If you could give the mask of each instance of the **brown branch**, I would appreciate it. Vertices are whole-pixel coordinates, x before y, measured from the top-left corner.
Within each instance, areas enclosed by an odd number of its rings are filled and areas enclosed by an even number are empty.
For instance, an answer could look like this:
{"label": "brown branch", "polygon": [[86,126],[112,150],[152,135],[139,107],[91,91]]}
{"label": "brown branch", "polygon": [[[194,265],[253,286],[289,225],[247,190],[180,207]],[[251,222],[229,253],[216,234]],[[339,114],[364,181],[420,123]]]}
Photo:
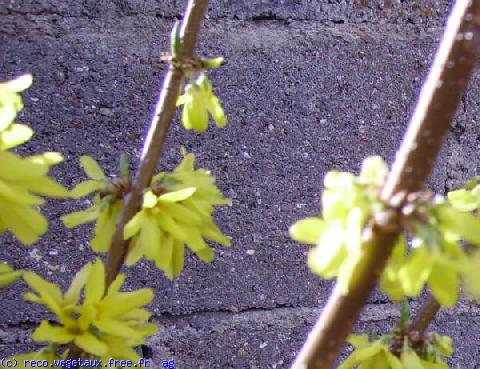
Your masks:
{"label": "brown branch", "polygon": [[[108,255],[106,268],[107,274],[107,285],[111,284],[119,272],[127,254],[129,242],[123,239],[123,228],[138,210],[142,202],[144,189],[149,186],[162,151],[164,141],[175,112],[177,99],[184,81],[184,74],[182,70],[170,67],[164,81],[162,89],[144,146],[139,167],[133,183],[132,191],[126,198]],[[179,59],[191,57],[195,46],[201,23],[207,8],[208,0],[190,0],[187,9],[181,28],[182,43],[178,55]]]}
{"label": "brown branch", "polygon": [[414,320],[410,323],[409,330],[419,332],[420,336],[422,336],[435,316],[438,311],[440,310],[441,306],[431,294],[429,294],[419,310],[416,315]]}
{"label": "brown branch", "polygon": [[[432,168],[475,63],[480,51],[480,0],[470,1],[458,0],[455,5],[449,18],[444,36],[438,50],[432,67],[422,90],[408,129],[381,195],[382,199],[388,202],[395,194],[403,191],[414,192],[421,189]],[[337,284],[325,308],[293,364],[291,369],[326,369],[330,368],[343,345],[376,283],[389,257],[400,230],[393,231],[378,225],[374,225],[365,231],[363,248],[364,253],[354,273],[348,294],[342,295]]]}

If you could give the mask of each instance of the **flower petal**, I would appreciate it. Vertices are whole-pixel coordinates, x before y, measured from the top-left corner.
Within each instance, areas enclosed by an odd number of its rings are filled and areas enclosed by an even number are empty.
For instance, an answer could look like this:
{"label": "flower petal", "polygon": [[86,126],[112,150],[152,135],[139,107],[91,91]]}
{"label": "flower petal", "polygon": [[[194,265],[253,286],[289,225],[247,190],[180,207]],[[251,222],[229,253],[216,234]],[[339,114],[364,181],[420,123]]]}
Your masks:
{"label": "flower petal", "polygon": [[92,207],[85,210],[75,212],[62,216],[61,218],[64,224],[68,228],[72,228],[82,224],[88,223],[96,220],[99,215],[99,209],[96,207]]}
{"label": "flower petal", "polygon": [[85,285],[87,281],[90,271],[92,263],[88,263],[79,270],[75,276],[69,288],[64,296],[64,303],[66,306],[71,305],[76,305],[80,298],[80,294],[82,289]]}
{"label": "flower petal", "polygon": [[296,222],[290,227],[289,231],[290,235],[294,240],[307,244],[315,245],[317,243],[326,227],[325,222],[321,218],[317,217],[309,217]]}
{"label": "flower petal", "polygon": [[30,139],[33,134],[33,130],[29,126],[21,124],[13,124],[8,127],[10,128],[0,132],[0,150],[6,150],[15,147],[24,143]]}
{"label": "flower petal", "polygon": [[65,327],[55,326],[51,325],[48,321],[43,320],[40,324],[35,330],[32,335],[32,339],[38,342],[55,342],[61,344],[65,344],[70,342],[73,340],[74,336],[65,329]]}
{"label": "flower petal", "polygon": [[105,183],[95,180],[87,180],[82,182],[81,182],[74,187],[70,192],[70,194],[73,198],[78,199],[79,199],[95,191],[101,190],[105,188]]}
{"label": "flower petal", "polygon": [[80,156],[80,163],[88,177],[95,180],[99,180],[100,181],[105,179],[106,177],[104,173],[102,168],[100,166],[92,157],[84,155],[86,156]]}
{"label": "flower petal", "polygon": [[162,202],[173,203],[181,201],[186,199],[190,197],[195,193],[196,189],[195,187],[189,187],[176,191],[167,193],[162,195],[158,197],[158,201]]}
{"label": "flower petal", "polygon": [[105,343],[101,341],[91,333],[84,333],[83,335],[75,337],[74,342],[77,346],[85,351],[94,355],[100,356],[107,355],[108,347]]}
{"label": "flower petal", "polygon": [[97,258],[96,262],[91,265],[88,272],[88,277],[86,281],[85,290],[85,298],[84,305],[94,304],[100,301],[104,295],[105,291],[105,268],[103,263],[101,259]]}

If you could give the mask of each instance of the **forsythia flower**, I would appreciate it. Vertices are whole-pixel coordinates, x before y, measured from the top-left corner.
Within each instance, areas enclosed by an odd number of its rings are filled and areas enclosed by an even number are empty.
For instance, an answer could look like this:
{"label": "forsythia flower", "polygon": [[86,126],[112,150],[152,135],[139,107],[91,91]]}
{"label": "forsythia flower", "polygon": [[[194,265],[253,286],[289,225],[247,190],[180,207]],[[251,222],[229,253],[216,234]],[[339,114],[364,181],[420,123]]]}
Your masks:
{"label": "forsythia flower", "polygon": [[9,82],[0,83],[0,150],[6,150],[19,145],[29,140],[33,134],[33,130],[29,126],[14,123],[15,117],[23,108],[22,99],[18,93],[23,91],[30,87],[32,80],[32,75],[25,75]]}
{"label": "forsythia flower", "polygon": [[[468,258],[461,244],[462,239],[473,245],[480,246],[480,218],[470,213],[480,206],[480,186],[473,188],[471,192],[464,190],[455,191],[449,194],[448,201],[427,191],[415,193],[398,193],[391,200],[391,204],[383,203],[379,197],[379,192],[388,172],[387,166],[380,157],[370,157],[364,161],[360,175],[357,177],[350,173],[329,172],[325,178],[325,189],[322,196],[322,217],[312,217],[304,219],[291,226],[290,234],[293,239],[309,244],[316,245],[308,254],[308,264],[312,271],[327,279],[337,277],[337,281],[343,292],[348,292],[352,274],[362,257],[364,245],[362,245],[361,236],[367,222],[372,221],[381,222],[383,214],[393,213],[399,226],[403,226],[403,231],[381,276],[380,288],[396,301],[408,296],[417,297],[427,283],[438,302],[444,306],[451,306],[456,303],[461,279],[465,280],[467,291],[480,297],[480,289],[474,287],[480,264],[480,257]],[[408,238],[413,240],[410,248],[407,242]]]}
{"label": "forsythia flower", "polygon": [[385,180],[388,170],[386,164],[380,157],[368,157],[363,163],[360,176],[356,177],[351,173],[331,171],[327,174],[324,181],[325,189],[322,198],[323,217],[311,217],[299,221],[290,227],[290,234],[293,239],[308,244],[317,245],[309,252],[307,264],[313,272],[327,279],[337,277],[338,282],[344,292],[348,291],[351,275],[362,254],[361,235],[366,222],[376,207],[382,206],[376,198],[377,189]]}
{"label": "forsythia flower", "polygon": [[66,197],[68,193],[65,188],[47,176],[50,167],[63,161],[63,157],[59,153],[49,152],[39,155],[22,158],[7,150],[28,141],[34,132],[24,125],[14,123],[15,116],[23,107],[22,101],[18,93],[29,87],[31,83],[31,76],[27,75],[15,80],[0,84],[0,218],[0,234],[8,229],[25,245],[29,245],[37,241],[40,236],[47,230],[48,223],[45,217],[35,207],[44,203],[44,199],[37,195],[44,195],[52,197]]}
{"label": "forsythia flower", "polygon": [[460,282],[460,262],[453,256],[449,255],[445,252],[429,252],[428,247],[419,242],[417,247],[413,250],[409,256],[404,256],[401,263],[394,265],[391,261],[382,276],[381,285],[382,289],[390,293],[392,287],[394,291],[398,288],[398,294],[392,293],[390,297],[400,299],[406,296],[418,296],[421,292],[425,283],[428,284],[433,295],[440,304],[444,306],[452,306],[456,303],[458,296],[458,290]]}
{"label": "forsythia flower", "polygon": [[145,193],[142,208],[130,221],[124,228],[124,239],[132,238],[126,261],[127,266],[135,263],[143,256],[155,262],[158,268],[162,269],[170,279],[179,274],[183,268],[185,243],[203,262],[211,262],[214,257],[214,251],[205,242],[203,237],[226,246],[230,246],[230,239],[223,235],[212,219],[212,215],[215,205],[230,204],[230,200],[226,199],[215,185],[215,180],[209,171],[202,169],[194,170],[194,164],[195,158],[193,154],[184,153],[184,158],[179,166],[171,173],[161,173],[153,178],[151,189]]}
{"label": "forsythia flower", "polygon": [[[388,344],[380,340],[373,342],[369,342],[367,334],[360,336],[350,336],[348,342],[352,344],[356,349],[337,369],[348,369],[359,366],[360,363],[362,367],[368,367],[382,369],[404,369],[403,366],[398,358],[390,352]],[[408,369],[412,368],[404,368]]]}
{"label": "forsythia flower", "polygon": [[[38,342],[47,342],[58,345],[73,343],[84,351],[98,357],[110,357],[120,359],[138,360],[140,358],[132,348],[143,344],[146,337],[156,332],[156,326],[146,323],[151,314],[141,307],[150,303],[153,297],[153,292],[149,289],[145,288],[130,292],[119,292],[126,277],[120,273],[106,292],[105,279],[105,268],[101,260],[97,259],[96,263],[90,263],[86,265],[78,272],[66,293],[63,294],[58,286],[48,282],[32,272],[24,272],[24,278],[27,283],[35,292],[25,293],[24,298],[29,301],[46,305],[56,316],[59,324],[54,324],[43,320],[33,333],[32,338]],[[79,302],[82,290],[84,296],[81,305]]]}
{"label": "forsythia flower", "polygon": [[[363,368],[388,369],[448,369],[448,366],[444,360],[443,356],[449,356],[453,353],[452,342],[450,338],[433,333],[429,339],[416,343],[419,347],[415,350],[410,347],[411,343],[406,336],[400,337],[385,336],[370,342],[367,335],[352,335],[348,338],[348,342],[356,349],[337,369]],[[392,342],[400,339],[401,347],[399,348]]]}
{"label": "forsythia flower", "polygon": [[179,96],[176,106],[185,105],[182,114],[182,124],[187,129],[193,129],[198,132],[204,132],[208,127],[208,115],[211,114],[217,126],[222,128],[226,126],[227,122],[227,119],[219,100],[213,92],[212,85],[205,74],[201,74],[197,79],[186,86],[184,95]]}
{"label": "forsythia flower", "polygon": [[[448,192],[448,199],[454,208],[462,212],[468,212],[477,211],[480,207],[480,186],[479,184],[480,178],[477,177],[470,180],[465,184],[465,188],[454,191]],[[460,264],[459,269],[463,277],[464,287],[465,292],[475,299],[480,299],[480,286],[478,282],[480,275],[480,251],[476,250],[472,250],[470,255],[464,258]],[[469,222],[455,214],[456,215],[450,218],[450,224],[452,222],[463,229],[463,232],[467,233],[470,237],[478,235],[480,227],[472,221]],[[473,238],[469,244],[477,244]]]}
{"label": "forsythia flower", "polygon": [[480,221],[465,208],[466,201],[458,208],[450,201],[439,199],[432,204],[425,205],[424,214],[428,221],[423,223],[416,220],[412,220],[413,236],[412,247],[408,255],[405,237],[401,237],[394,249],[393,254],[382,275],[380,287],[389,294],[392,299],[398,300],[408,296],[415,297],[421,293],[425,284],[427,284],[436,300],[443,306],[453,306],[457,301],[461,279],[465,281],[466,290],[474,297],[479,295],[474,286],[477,278],[480,261],[478,257],[468,257],[461,244],[460,240],[466,240],[472,245],[480,245]]}
{"label": "forsythia flower", "polygon": [[62,220],[67,228],[72,228],[78,225],[95,221],[94,237],[91,242],[92,249],[97,252],[106,252],[110,248],[111,242],[123,203],[121,196],[116,196],[125,188],[121,187],[126,183],[123,179],[110,183],[108,179],[101,168],[95,160],[88,156],[81,156],[80,161],[82,166],[87,175],[90,179],[80,183],[72,189],[71,193],[73,198],[81,198],[95,191],[101,191],[93,198],[93,205],[88,209],[71,213],[62,217]]}

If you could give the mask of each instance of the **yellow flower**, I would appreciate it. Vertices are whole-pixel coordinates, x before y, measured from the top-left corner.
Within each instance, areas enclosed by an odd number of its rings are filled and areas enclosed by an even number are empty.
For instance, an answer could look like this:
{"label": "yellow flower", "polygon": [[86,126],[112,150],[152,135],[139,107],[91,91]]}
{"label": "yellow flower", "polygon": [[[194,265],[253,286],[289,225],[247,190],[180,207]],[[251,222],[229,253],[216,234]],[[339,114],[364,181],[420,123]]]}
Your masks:
{"label": "yellow flower", "polygon": [[324,180],[325,189],[322,195],[322,217],[309,217],[299,221],[292,225],[289,230],[291,237],[295,240],[316,246],[311,249],[308,254],[307,264],[312,271],[326,279],[337,278],[338,285],[343,293],[347,293],[352,283],[352,276],[364,252],[365,245],[362,245],[362,232],[371,215],[381,205],[375,194],[378,187],[384,180],[388,172],[388,168],[385,162],[379,157],[374,156],[364,159],[359,177],[351,173],[334,171],[328,172]]}
{"label": "yellow flower", "polygon": [[369,342],[367,335],[357,336],[349,336],[349,341],[356,349],[337,369],[348,369],[359,366],[362,367],[367,367],[387,369],[405,369],[398,358],[391,353],[390,353],[388,345],[380,340]]}
{"label": "yellow flower", "polygon": [[230,239],[225,236],[214,222],[212,216],[215,205],[230,204],[230,200],[226,199],[215,185],[215,179],[209,172],[203,169],[194,170],[194,155],[184,153],[184,158],[178,167],[171,173],[161,173],[153,178],[151,189],[144,194],[142,209],[127,224],[124,229],[124,239],[132,239],[126,261],[126,265],[133,265],[143,256],[155,262],[157,267],[163,270],[170,279],[179,274],[183,268],[185,243],[203,262],[211,262],[214,257],[214,250],[205,243],[204,238],[226,246],[230,246]]}
{"label": "yellow flower", "polygon": [[0,83],[0,217],[0,234],[8,229],[25,245],[29,245],[37,241],[40,236],[46,231],[48,223],[45,217],[37,210],[37,206],[43,204],[44,200],[39,195],[44,195],[54,197],[66,197],[68,193],[65,188],[47,176],[50,167],[63,161],[63,157],[57,153],[49,153],[23,158],[6,150],[24,143],[30,139],[33,132],[28,126],[14,123],[15,116],[23,107],[22,98],[17,94],[30,86],[32,79],[31,75],[26,75],[5,83]]}
{"label": "yellow flower", "polygon": [[422,361],[418,356],[415,351],[414,351],[410,349],[406,350],[403,350],[400,355],[400,360],[404,368],[413,369],[424,369],[424,366],[422,365]]}
{"label": "yellow flower", "polygon": [[69,194],[64,187],[48,177],[47,174],[51,166],[62,161],[63,157],[59,154],[53,152],[22,158],[8,151],[0,151],[0,165],[2,169],[0,173],[0,233],[8,229],[13,232],[18,239],[27,246],[33,243],[47,230],[48,223],[45,217],[35,208],[45,202],[39,195],[46,195],[52,197],[65,197]]}
{"label": "yellow flower", "polygon": [[33,132],[28,126],[20,124],[13,123],[18,112],[19,112],[23,109],[23,105],[21,97],[18,93],[21,92],[30,87],[32,80],[32,75],[25,75],[11,81],[0,83],[0,150],[5,150],[16,146],[23,143],[31,138]]}
{"label": "yellow flower", "polygon": [[186,86],[184,95],[180,96],[177,102],[177,106],[184,105],[184,108],[182,114],[182,124],[187,129],[193,129],[198,132],[204,132],[208,127],[208,114],[211,114],[217,126],[222,128],[226,126],[227,120],[223,109],[218,98],[213,93],[212,85],[205,74],[201,74],[196,80]]}
{"label": "yellow flower", "polygon": [[127,181],[121,179],[114,181],[110,181],[105,175],[102,169],[94,159],[88,156],[82,156],[80,159],[81,164],[89,179],[80,183],[73,188],[71,192],[72,197],[77,198],[81,198],[93,192],[98,192],[93,200],[93,205],[89,208],[84,210],[73,212],[61,218],[67,228],[72,228],[79,225],[95,221],[94,237],[91,242],[92,249],[97,252],[104,252],[108,251],[123,204],[122,193],[128,185]]}
{"label": "yellow flower", "polygon": [[[143,344],[146,337],[156,332],[156,326],[146,323],[151,314],[141,307],[153,300],[153,292],[146,288],[130,292],[119,292],[120,288],[125,280],[125,276],[120,274],[106,292],[105,279],[105,268],[101,260],[97,259],[96,263],[90,263],[84,266],[76,275],[70,287],[64,295],[58,286],[48,282],[32,272],[26,272],[23,277],[27,283],[37,294],[31,292],[24,295],[26,300],[45,305],[56,315],[59,324],[53,324],[47,321],[42,321],[31,337],[38,342],[48,342],[62,345],[73,343],[86,352],[99,357],[109,356],[117,358],[134,359],[138,358],[132,347]],[[80,305],[79,301],[83,289],[84,297]]]}

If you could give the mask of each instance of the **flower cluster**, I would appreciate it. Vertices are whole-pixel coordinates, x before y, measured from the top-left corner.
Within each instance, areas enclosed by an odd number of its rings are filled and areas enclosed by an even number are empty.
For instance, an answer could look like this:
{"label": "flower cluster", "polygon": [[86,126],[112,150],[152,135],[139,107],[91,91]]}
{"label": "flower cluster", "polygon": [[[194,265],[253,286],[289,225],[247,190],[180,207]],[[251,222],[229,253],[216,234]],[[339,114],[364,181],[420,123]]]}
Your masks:
{"label": "flower cluster", "polygon": [[[465,202],[461,203],[455,200],[457,195],[455,191],[450,193],[447,200],[440,197],[420,199],[416,201],[410,201],[402,207],[404,234],[399,238],[389,262],[381,278],[380,286],[385,291],[396,301],[406,296],[416,297],[420,294],[425,284],[429,286],[432,293],[438,302],[444,306],[452,306],[457,302],[460,284],[463,278],[468,292],[472,292],[474,297],[479,297],[475,283],[469,282],[477,279],[480,262],[475,251],[473,257],[469,256],[461,241],[466,241],[472,246],[480,246],[480,220],[470,212],[470,208],[464,206]],[[408,247],[407,238],[411,239],[411,248]]]}
{"label": "flower cluster", "polygon": [[453,351],[451,338],[447,336],[441,336],[435,333],[428,334],[426,337],[419,338],[414,334],[408,334],[404,335],[394,332],[393,334],[380,337],[370,342],[367,334],[361,335],[351,335],[347,341],[356,349],[337,369],[361,368],[390,369],[449,369],[444,357],[452,355]]}
{"label": "flower cluster", "polygon": [[352,273],[360,259],[362,252],[361,236],[366,223],[374,212],[382,208],[382,205],[378,199],[378,187],[382,184],[387,174],[387,166],[380,157],[369,157],[363,163],[360,176],[356,177],[350,173],[332,171],[326,175],[324,183],[325,189],[322,196],[323,217],[311,217],[297,222],[289,228],[292,239],[317,246],[308,253],[308,265],[313,272],[327,279],[335,277],[344,292],[348,291]]}
{"label": "flower cluster", "polygon": [[63,198],[68,196],[68,191],[55,181],[48,177],[50,167],[63,161],[63,157],[59,153],[49,152],[23,158],[8,150],[26,142],[32,137],[33,131],[26,125],[14,123],[16,116],[23,108],[22,99],[18,93],[25,90],[31,85],[32,79],[31,75],[25,75],[14,80],[0,84],[0,165],[1,169],[0,176],[0,233],[9,230],[25,245],[32,245],[47,231],[48,223],[46,219],[37,207],[46,201],[40,195]]}
{"label": "flower cluster", "polygon": [[[126,265],[133,265],[143,257],[155,262],[157,267],[165,272],[171,279],[183,270],[185,244],[204,262],[213,261],[215,251],[205,243],[204,238],[226,246],[230,246],[230,239],[225,236],[214,222],[212,216],[215,206],[230,204],[230,200],[225,198],[215,184],[215,179],[207,169],[194,169],[195,155],[183,152],[184,158],[172,173],[161,172],[152,179],[151,186],[145,192],[141,209],[124,228],[124,239],[131,239],[126,261]],[[82,156],[81,163],[90,180],[79,183],[72,191],[74,197],[79,198],[97,191],[90,208],[63,216],[63,222],[68,227],[74,227],[80,224],[96,221],[93,238],[91,244],[94,251],[105,252],[109,249],[123,203],[123,198],[130,190],[129,178],[124,174],[117,179],[109,180],[96,162],[88,156]]]}
{"label": "flower cluster", "polygon": [[183,152],[184,156],[182,161],[172,173],[161,172],[152,179],[151,189],[145,193],[142,208],[124,228],[124,239],[132,239],[126,261],[127,266],[135,263],[143,256],[155,262],[158,268],[163,270],[170,279],[179,274],[183,268],[185,243],[203,262],[211,262],[214,257],[214,250],[205,243],[204,238],[226,246],[230,246],[230,239],[224,236],[213,220],[212,215],[215,206],[219,205],[230,204],[230,200],[226,199],[215,185],[215,180],[208,170],[194,168],[195,155]]}
{"label": "flower cluster", "polygon": [[426,283],[439,303],[445,306],[452,306],[457,302],[460,283],[463,278],[467,290],[476,298],[480,297],[480,290],[474,282],[480,277],[480,253],[474,251],[473,256],[468,256],[461,243],[465,241],[474,246],[480,246],[480,220],[472,211],[477,210],[480,203],[480,185],[468,189],[450,192],[448,200],[427,191],[407,194],[403,192],[396,194],[387,205],[379,199],[380,189],[388,172],[384,161],[377,157],[371,157],[364,161],[360,175],[356,177],[350,173],[329,172],[325,179],[325,190],[322,196],[323,218],[313,217],[296,222],[289,230],[293,239],[317,246],[309,252],[308,264],[313,271],[326,279],[336,277],[343,292],[347,292],[353,271],[361,258],[363,248],[361,236],[367,223],[381,220],[379,214],[389,210],[398,215],[399,227],[403,230],[395,246],[391,257],[381,277],[380,288],[394,300],[399,300],[407,296],[414,297],[419,295]]}
{"label": "flower cluster", "polygon": [[[88,263],[77,273],[65,295],[58,286],[49,282],[32,272],[24,272],[23,277],[26,282],[34,292],[27,292],[24,296],[25,300],[44,305],[57,317],[57,323],[53,324],[45,320],[34,330],[32,337],[34,341],[49,343],[50,350],[42,351],[43,355],[52,354],[52,346],[56,349],[67,344],[73,344],[85,352],[102,359],[113,358],[128,360],[138,360],[140,356],[135,352],[134,347],[143,344],[146,337],[156,332],[156,326],[147,322],[151,314],[142,307],[150,303],[153,297],[151,289],[145,288],[129,292],[119,292],[126,277],[122,274],[118,275],[114,282],[106,290],[105,279],[105,268],[101,260],[97,259],[95,263]],[[32,353],[28,355],[38,355],[41,353]],[[83,298],[80,304],[82,292]]]}

